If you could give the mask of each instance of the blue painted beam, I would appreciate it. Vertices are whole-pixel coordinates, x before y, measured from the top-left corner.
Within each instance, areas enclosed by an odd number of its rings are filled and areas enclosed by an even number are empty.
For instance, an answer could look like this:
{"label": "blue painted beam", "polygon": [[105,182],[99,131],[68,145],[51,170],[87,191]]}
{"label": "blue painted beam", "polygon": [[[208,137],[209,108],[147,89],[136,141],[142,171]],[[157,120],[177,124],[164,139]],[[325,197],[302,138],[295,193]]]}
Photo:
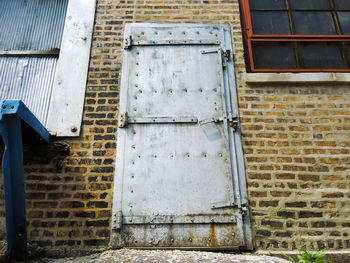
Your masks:
{"label": "blue painted beam", "polygon": [[9,255],[20,254],[25,255],[27,246],[26,216],[25,199],[24,169],[23,164],[23,154],[22,135],[21,122],[23,121],[37,132],[48,143],[50,135],[46,129],[20,100],[5,100],[0,102],[0,131],[5,147],[2,164],[4,185],[5,197],[6,230],[7,232],[7,250]]}
{"label": "blue painted beam", "polygon": [[21,100],[0,100],[1,109],[0,110],[0,120],[2,119],[2,115],[11,115],[15,114],[16,115],[22,120],[28,124],[31,127],[47,142],[49,142],[50,136],[49,132],[47,130],[44,126],[33,114],[25,105]]}

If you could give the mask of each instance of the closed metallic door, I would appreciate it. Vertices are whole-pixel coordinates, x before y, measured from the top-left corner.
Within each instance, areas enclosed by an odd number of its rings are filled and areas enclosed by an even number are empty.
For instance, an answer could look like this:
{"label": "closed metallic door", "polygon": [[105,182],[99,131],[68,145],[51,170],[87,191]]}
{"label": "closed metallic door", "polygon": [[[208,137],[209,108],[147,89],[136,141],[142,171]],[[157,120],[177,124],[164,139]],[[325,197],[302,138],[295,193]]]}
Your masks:
{"label": "closed metallic door", "polygon": [[122,78],[117,150],[117,158],[112,221],[111,243],[112,247],[146,247],[167,248],[230,249],[242,246],[250,248],[251,244],[249,213],[246,195],[243,159],[239,138],[238,119],[235,94],[229,30],[226,26],[173,24],[128,24],[125,29],[125,47]]}

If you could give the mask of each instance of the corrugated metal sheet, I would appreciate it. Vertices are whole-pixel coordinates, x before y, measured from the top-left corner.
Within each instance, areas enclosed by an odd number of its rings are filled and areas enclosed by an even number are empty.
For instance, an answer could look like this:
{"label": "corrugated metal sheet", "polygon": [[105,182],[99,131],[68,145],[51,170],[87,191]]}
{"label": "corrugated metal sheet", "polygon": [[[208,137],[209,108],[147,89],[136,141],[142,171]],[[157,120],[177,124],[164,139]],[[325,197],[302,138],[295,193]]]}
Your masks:
{"label": "corrugated metal sheet", "polygon": [[54,76],[56,70],[57,58],[39,57],[0,57],[0,100],[5,99],[21,99],[39,120],[39,121],[45,125],[52,91]]}
{"label": "corrugated metal sheet", "polygon": [[60,48],[67,8],[68,0],[0,0],[0,50],[4,51],[13,50],[36,50],[34,51],[50,50]]}

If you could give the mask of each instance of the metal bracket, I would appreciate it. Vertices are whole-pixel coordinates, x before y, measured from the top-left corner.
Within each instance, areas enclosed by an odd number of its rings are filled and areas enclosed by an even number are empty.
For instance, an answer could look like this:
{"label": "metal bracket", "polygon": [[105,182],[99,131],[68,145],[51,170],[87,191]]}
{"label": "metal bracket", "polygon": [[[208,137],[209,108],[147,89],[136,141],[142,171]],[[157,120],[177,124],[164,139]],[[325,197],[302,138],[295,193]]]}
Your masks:
{"label": "metal bracket", "polygon": [[131,48],[133,44],[133,40],[131,35],[129,35],[126,39],[125,37],[124,44],[124,49],[126,50]]}

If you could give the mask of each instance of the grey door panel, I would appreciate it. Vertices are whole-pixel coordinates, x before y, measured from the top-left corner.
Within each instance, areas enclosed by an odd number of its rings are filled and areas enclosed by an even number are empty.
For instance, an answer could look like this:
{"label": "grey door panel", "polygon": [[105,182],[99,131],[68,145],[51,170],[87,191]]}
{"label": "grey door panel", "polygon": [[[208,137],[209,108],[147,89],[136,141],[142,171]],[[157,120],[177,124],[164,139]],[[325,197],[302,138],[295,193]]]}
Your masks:
{"label": "grey door panel", "polygon": [[251,240],[249,214],[247,204],[243,157],[241,147],[233,72],[233,64],[230,52],[231,46],[229,30],[226,26],[211,25],[163,24],[128,24],[125,29],[125,47],[122,78],[114,196],[111,241],[112,247],[185,248],[210,249],[230,249],[244,246],[251,249]]}

